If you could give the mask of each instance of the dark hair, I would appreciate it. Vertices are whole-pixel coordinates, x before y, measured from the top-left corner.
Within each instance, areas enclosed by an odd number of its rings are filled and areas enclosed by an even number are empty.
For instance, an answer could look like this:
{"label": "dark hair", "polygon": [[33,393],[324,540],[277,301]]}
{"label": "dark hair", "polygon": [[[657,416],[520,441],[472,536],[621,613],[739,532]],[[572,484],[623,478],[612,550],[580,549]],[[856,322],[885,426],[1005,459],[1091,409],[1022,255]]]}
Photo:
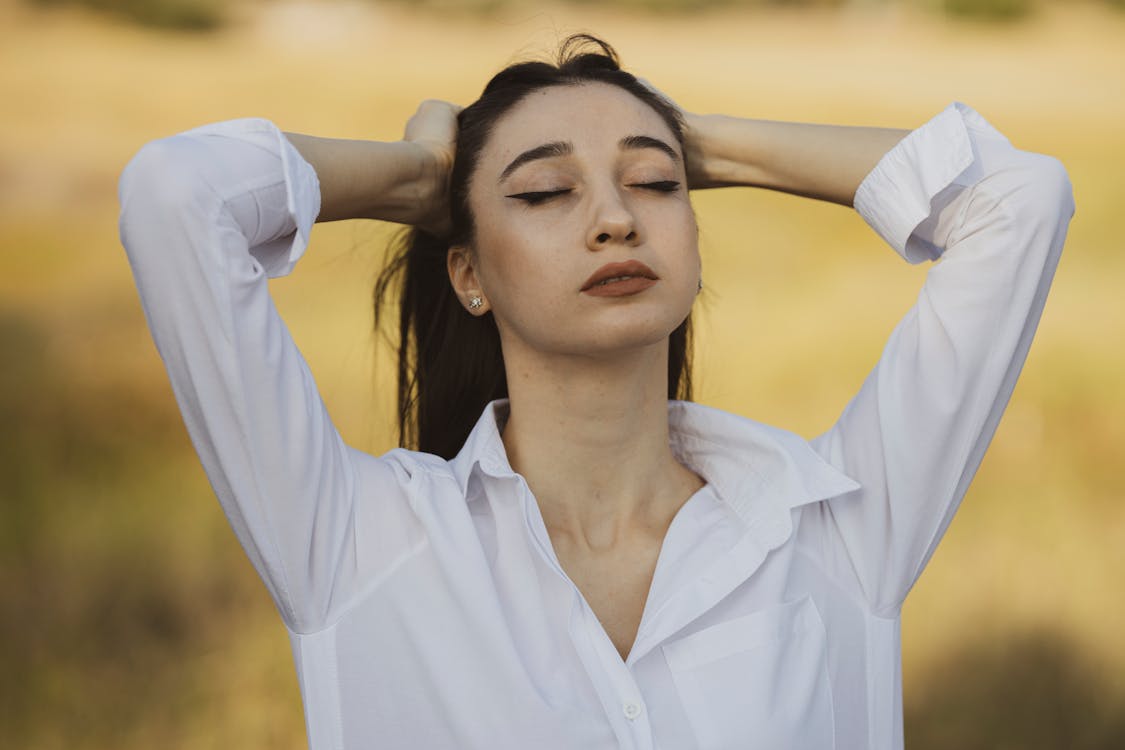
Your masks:
{"label": "dark hair", "polygon": [[[475,230],[468,200],[469,182],[494,124],[528,94],[549,87],[600,81],[623,89],[657,111],[683,148],[683,123],[678,109],[619,67],[618,56],[608,44],[594,37],[580,33],[563,41],[555,64],[537,61],[518,63],[504,69],[490,80],[479,99],[459,113],[455,156],[450,178],[450,204],[452,229],[448,237],[438,237],[419,229],[405,230],[380,275],[374,289],[375,326],[377,331],[392,288],[399,284],[397,396],[400,445],[448,458],[457,454],[488,401],[507,397],[507,385],[498,329],[491,312],[477,317],[467,313],[452,289],[447,272],[447,256],[450,246],[471,244]],[[690,315],[669,335],[668,398],[691,400],[691,334]]]}

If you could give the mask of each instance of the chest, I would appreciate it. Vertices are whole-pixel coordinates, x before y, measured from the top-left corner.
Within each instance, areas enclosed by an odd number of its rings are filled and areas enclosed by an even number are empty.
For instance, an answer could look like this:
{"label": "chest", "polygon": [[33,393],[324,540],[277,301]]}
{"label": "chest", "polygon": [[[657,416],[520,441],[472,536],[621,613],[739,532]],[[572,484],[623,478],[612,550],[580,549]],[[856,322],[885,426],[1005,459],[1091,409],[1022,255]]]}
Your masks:
{"label": "chest", "polygon": [[[650,749],[658,743],[642,741],[646,732],[663,747],[731,748],[747,737],[762,738],[762,747],[867,747],[867,715],[862,707],[866,651],[853,645],[871,643],[862,630],[844,633],[848,648],[836,648],[846,661],[831,667],[821,612],[831,614],[835,599],[780,587],[770,568],[751,581],[741,573],[749,561],[722,552],[722,537],[683,539],[688,552],[680,556],[676,536],[642,554],[608,557],[577,554],[561,545],[554,553],[565,580],[530,540],[518,539],[497,558],[505,564],[487,573],[499,596],[467,599],[461,593],[475,582],[464,557],[451,554],[449,546],[433,545],[385,583],[370,608],[360,607],[337,628],[336,636],[360,647],[339,646],[348,657],[333,667],[350,695],[356,683],[375,684],[378,694],[357,696],[347,716],[363,725],[366,739],[417,709],[416,723],[433,735],[402,747],[495,747],[495,727],[504,726],[514,740],[509,747],[616,747],[612,726],[640,732],[635,746]],[[849,744],[836,741],[830,679],[836,670],[854,690],[845,706],[857,715]],[[649,596],[660,597],[660,616],[646,623],[645,639],[636,638]],[[733,589],[708,584],[702,569],[730,571]],[[635,658],[631,668],[606,657],[606,643],[592,630],[600,626],[623,661]],[[641,696],[644,721],[631,723],[623,712]],[[804,580],[802,556],[780,578]],[[573,618],[576,588],[589,608],[583,618]],[[510,706],[513,693],[529,697],[515,717]],[[670,584],[683,596],[666,599]],[[370,659],[357,658],[356,651],[372,651]]]}
{"label": "chest", "polygon": [[610,555],[581,554],[565,549],[555,551],[561,566],[578,589],[596,616],[623,660],[627,659],[637,634],[649,594],[660,550],[660,544],[651,544],[631,549],[629,553]]}

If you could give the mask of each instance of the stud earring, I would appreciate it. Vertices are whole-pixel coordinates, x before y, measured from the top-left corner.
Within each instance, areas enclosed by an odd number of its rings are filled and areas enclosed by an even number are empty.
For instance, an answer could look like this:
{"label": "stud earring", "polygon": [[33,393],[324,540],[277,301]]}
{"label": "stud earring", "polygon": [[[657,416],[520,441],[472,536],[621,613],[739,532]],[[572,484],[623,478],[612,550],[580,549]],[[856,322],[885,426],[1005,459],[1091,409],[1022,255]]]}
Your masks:
{"label": "stud earring", "polygon": [[470,309],[479,309],[483,304],[483,299],[479,296],[474,295],[470,299],[469,305]]}
{"label": "stud earring", "polygon": [[697,294],[701,292],[703,288],[703,284],[701,276],[698,281],[697,292]]}

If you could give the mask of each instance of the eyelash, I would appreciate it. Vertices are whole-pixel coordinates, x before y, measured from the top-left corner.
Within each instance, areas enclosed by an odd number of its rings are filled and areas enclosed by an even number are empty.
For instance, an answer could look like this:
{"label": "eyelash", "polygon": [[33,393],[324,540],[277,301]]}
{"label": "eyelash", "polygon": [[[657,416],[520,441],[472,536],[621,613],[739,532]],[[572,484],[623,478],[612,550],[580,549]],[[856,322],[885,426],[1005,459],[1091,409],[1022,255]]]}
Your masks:
{"label": "eyelash", "polygon": [[[506,196],[510,198],[521,200],[532,206],[540,204],[554,197],[570,193],[572,189],[563,189],[561,190],[528,192]],[[674,192],[679,189],[680,182],[671,180],[629,185],[629,187],[639,187],[666,193]]]}

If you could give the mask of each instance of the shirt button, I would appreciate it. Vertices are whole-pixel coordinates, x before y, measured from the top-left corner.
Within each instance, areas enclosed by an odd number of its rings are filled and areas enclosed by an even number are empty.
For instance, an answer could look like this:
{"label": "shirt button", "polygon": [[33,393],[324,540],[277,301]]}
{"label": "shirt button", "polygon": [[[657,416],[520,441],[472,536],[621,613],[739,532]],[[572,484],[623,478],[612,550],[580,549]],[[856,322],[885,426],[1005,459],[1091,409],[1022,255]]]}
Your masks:
{"label": "shirt button", "polygon": [[630,720],[634,720],[641,714],[641,708],[639,704],[630,702],[623,705],[623,712],[625,717]]}

